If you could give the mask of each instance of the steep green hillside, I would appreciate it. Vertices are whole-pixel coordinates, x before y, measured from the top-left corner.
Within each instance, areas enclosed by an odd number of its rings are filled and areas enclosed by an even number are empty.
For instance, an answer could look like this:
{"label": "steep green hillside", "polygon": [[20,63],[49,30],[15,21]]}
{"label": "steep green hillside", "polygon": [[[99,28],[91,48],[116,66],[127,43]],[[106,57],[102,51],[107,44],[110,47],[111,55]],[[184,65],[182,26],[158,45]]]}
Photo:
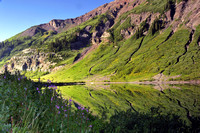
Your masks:
{"label": "steep green hillside", "polygon": [[[174,0],[151,0],[135,1],[131,0],[129,1],[116,1],[95,10],[74,20],[73,24],[67,24],[68,28],[60,33],[52,30],[47,31],[40,26],[36,26],[32,27],[25,32],[21,33],[10,39],[0,44],[0,64],[1,66],[10,60],[9,59],[27,48],[35,49],[39,52],[43,52],[50,53],[48,60],[56,64],[50,67],[48,72],[40,72],[41,69],[36,70],[36,72],[22,72],[32,78],[37,78],[41,77],[42,80],[50,79],[56,82],[77,81],[128,81],[155,80],[166,80],[195,80],[200,78],[199,69],[200,62],[199,58],[200,32],[199,17],[193,17],[198,15],[198,0],[194,1]],[[21,36],[32,29],[36,30],[33,36]],[[99,15],[97,11],[101,11],[106,10]],[[55,54],[61,56],[54,56]],[[87,18],[87,15],[91,17]],[[71,22],[73,20],[67,20]],[[57,69],[61,66],[61,69]],[[44,76],[41,75],[48,74]]]}
{"label": "steep green hillside", "polygon": [[182,75],[180,79],[187,80],[198,79],[200,75],[198,74],[199,68],[197,64],[199,64],[198,57],[199,46],[197,44],[197,37],[199,34],[200,29],[198,25],[198,27],[194,34],[194,38],[187,51],[186,52],[185,46],[190,38],[190,31],[183,27],[179,28],[171,37],[171,28],[166,29],[160,33],[159,32],[154,35],[153,36],[149,34],[138,39],[131,38],[118,43],[116,45],[113,43],[103,43],[92,53],[79,62],[67,68],[43,77],[47,79],[53,77],[54,81],[69,81],[86,79],[91,78],[97,76],[101,76],[110,75],[112,81],[124,81],[147,80],[152,80],[152,76],[162,72],[166,75]]}

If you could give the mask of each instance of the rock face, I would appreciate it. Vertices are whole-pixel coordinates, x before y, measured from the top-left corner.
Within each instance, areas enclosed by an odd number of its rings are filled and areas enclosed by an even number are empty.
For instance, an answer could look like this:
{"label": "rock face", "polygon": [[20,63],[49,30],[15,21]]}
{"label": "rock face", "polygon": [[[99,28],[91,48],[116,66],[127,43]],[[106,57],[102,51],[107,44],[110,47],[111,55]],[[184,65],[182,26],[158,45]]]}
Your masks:
{"label": "rock face", "polygon": [[57,63],[55,63],[48,61],[49,54],[53,55],[55,53],[37,53],[36,50],[32,49],[27,49],[23,50],[22,54],[14,56],[15,57],[11,58],[8,64],[8,70],[12,72],[15,71],[34,71],[38,70],[46,72],[50,72],[51,71],[50,67],[55,65]]}
{"label": "rock face", "polygon": [[[79,39],[74,42],[72,48],[76,49],[79,44],[82,47],[84,47],[83,44],[87,43],[91,40],[92,44],[97,44],[101,42],[101,37],[105,31],[113,26],[120,15],[129,11],[136,7],[142,3],[145,3],[145,0],[115,0],[115,1],[105,4],[79,17],[73,19],[59,20],[56,19],[52,20],[48,23],[32,27],[22,33],[21,36],[31,36],[31,37],[35,35],[39,32],[53,31],[57,33],[63,32],[84,22],[95,17],[96,16],[109,12],[110,15],[112,15],[113,19],[106,22],[103,22],[99,24],[96,29],[92,34],[88,34],[89,32],[89,27],[88,27],[84,30],[88,32],[78,34],[77,35]],[[164,19],[166,27],[170,25],[172,25],[175,31],[177,26],[184,22],[186,26],[192,29],[196,29],[194,28],[199,24],[200,18],[200,0],[190,0],[188,1],[183,1],[173,7],[169,11],[165,13],[165,17]],[[154,21],[156,17],[159,17],[160,13],[156,13],[144,12],[145,13],[135,14],[133,13],[129,15],[131,18],[131,23],[137,27],[139,26],[142,21],[148,20],[149,25],[150,24]],[[130,37],[131,35],[135,33],[135,31],[132,27],[128,29],[124,30],[121,31],[122,36],[126,38]],[[85,40],[88,39],[87,41]]]}

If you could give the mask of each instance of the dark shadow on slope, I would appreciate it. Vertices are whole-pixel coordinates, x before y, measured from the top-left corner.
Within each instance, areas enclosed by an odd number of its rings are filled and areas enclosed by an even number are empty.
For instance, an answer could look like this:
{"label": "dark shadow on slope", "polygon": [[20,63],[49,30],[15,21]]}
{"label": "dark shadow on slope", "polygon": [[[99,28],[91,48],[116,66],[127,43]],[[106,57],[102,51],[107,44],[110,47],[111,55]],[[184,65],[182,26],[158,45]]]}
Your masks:
{"label": "dark shadow on slope", "polygon": [[175,11],[176,13],[175,3],[173,1],[169,1],[170,7],[171,11],[170,9],[170,15],[172,21],[174,19]]}
{"label": "dark shadow on slope", "polygon": [[170,39],[174,33],[174,31],[172,30],[165,40],[156,47],[158,50],[158,47]]}
{"label": "dark shadow on slope", "polygon": [[79,52],[76,57],[74,59],[73,63],[77,61],[81,56],[81,54]]}
{"label": "dark shadow on slope", "polygon": [[193,40],[194,30],[192,30],[190,34],[188,42],[185,44],[185,52],[177,58],[177,60],[175,64],[179,63],[181,57],[185,55],[187,53],[189,45],[192,41]]}
{"label": "dark shadow on slope", "polygon": [[144,38],[145,37],[143,37],[140,43],[138,48],[131,54],[128,60],[125,64],[125,65],[129,63],[131,61],[131,57],[139,50],[143,42]]}

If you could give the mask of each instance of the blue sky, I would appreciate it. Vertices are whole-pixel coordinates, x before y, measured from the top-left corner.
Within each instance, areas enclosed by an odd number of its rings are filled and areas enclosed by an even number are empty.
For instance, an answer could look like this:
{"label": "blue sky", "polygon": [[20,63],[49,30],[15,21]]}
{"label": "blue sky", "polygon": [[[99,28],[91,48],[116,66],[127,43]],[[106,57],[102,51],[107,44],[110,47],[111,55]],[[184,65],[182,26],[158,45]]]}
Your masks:
{"label": "blue sky", "polygon": [[48,23],[50,20],[55,19],[61,19],[74,18],[84,14],[106,3],[113,1],[114,0],[0,0],[0,41],[2,41],[11,37],[23,31],[32,26],[44,23]]}

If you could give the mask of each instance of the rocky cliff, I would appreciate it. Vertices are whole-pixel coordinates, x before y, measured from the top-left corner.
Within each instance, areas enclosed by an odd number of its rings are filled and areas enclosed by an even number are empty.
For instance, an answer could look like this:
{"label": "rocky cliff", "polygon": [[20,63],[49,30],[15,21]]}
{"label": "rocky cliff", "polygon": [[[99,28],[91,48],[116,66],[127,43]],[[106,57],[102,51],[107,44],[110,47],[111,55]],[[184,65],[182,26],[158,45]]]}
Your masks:
{"label": "rocky cliff", "polygon": [[[21,54],[16,55],[10,59],[8,63],[7,68],[10,72],[21,71],[35,71],[37,70],[45,72],[49,72],[51,71],[51,67],[55,65],[56,63],[49,61],[49,55],[58,56],[54,53],[48,53],[38,52],[34,49],[29,49],[31,48],[23,50]],[[61,58],[63,57],[59,57],[57,58]]]}

